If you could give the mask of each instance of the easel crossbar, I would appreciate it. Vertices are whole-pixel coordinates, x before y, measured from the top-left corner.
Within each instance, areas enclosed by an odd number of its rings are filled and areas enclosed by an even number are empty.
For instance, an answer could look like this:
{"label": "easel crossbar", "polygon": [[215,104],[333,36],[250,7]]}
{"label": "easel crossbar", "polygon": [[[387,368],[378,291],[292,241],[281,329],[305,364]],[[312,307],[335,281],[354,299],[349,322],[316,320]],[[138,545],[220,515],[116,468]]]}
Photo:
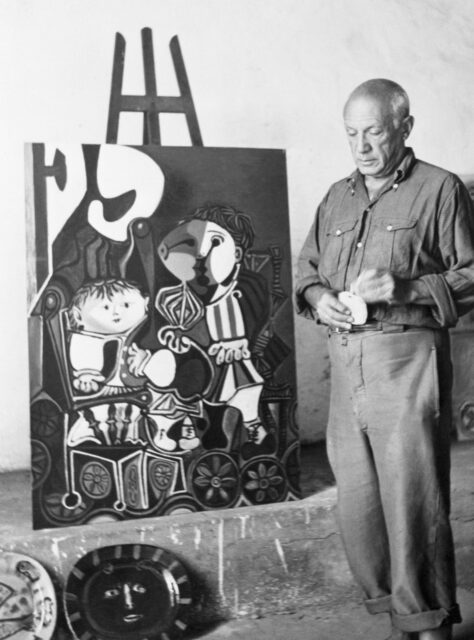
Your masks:
{"label": "easel crossbar", "polygon": [[144,115],[143,144],[161,144],[159,113],[180,113],[185,115],[190,135],[191,141],[194,146],[202,146],[203,144],[193,100],[177,35],[172,38],[169,45],[180,92],[180,96],[161,96],[157,95],[152,34],[151,29],[146,28],[141,31],[145,82],[145,95],[123,95],[122,90],[126,42],[124,38],[120,33],[116,33],[112,79],[106,139],[107,143],[116,144],[118,135],[119,117],[121,112],[142,112]]}

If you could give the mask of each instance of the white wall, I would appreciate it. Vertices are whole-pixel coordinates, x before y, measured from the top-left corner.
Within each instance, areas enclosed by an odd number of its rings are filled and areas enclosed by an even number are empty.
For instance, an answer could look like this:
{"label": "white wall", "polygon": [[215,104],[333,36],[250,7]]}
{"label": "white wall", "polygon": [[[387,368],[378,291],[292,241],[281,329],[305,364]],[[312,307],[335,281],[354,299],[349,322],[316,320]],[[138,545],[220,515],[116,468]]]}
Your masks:
{"label": "white wall", "polygon": [[[3,249],[0,253],[1,332],[0,401],[0,470],[29,466],[27,342],[23,159],[23,141],[104,142],[115,31],[120,31],[127,40],[125,91],[142,92],[140,29],[146,25],[153,29],[160,94],[176,92],[168,48],[169,38],[178,33],[206,146],[271,147],[287,149],[293,253],[296,257],[318,202],[331,182],[349,173],[352,167],[340,121],[340,109],[349,90],[368,77],[389,77],[403,84],[411,97],[416,126],[411,140],[419,156],[462,174],[474,172],[474,2],[462,0],[0,0],[0,109],[2,210],[0,220]],[[297,319],[299,374],[300,422],[303,438],[312,439],[323,430],[327,408],[327,376],[323,333],[308,322]],[[183,124],[177,115],[168,119],[162,144],[188,143]],[[132,115],[123,125],[118,142],[139,144],[141,137]]]}

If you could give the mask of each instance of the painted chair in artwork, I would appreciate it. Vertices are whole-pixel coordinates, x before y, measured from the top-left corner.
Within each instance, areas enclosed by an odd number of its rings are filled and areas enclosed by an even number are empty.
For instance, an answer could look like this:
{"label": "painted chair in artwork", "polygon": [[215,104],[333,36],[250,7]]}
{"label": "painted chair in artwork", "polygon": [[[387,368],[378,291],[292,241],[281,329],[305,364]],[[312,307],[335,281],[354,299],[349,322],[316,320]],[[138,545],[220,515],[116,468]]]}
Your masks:
{"label": "painted chair in artwork", "polygon": [[[37,363],[38,369],[31,410],[32,420],[34,489],[44,491],[43,516],[56,522],[82,520],[88,510],[108,510],[112,516],[126,510],[146,511],[164,498],[182,479],[180,465],[158,454],[154,455],[146,412],[150,402],[150,394],[143,383],[131,387],[123,386],[113,396],[108,394],[106,381],[114,378],[120,365],[117,359],[124,345],[120,343],[120,337],[108,341],[103,350],[102,367],[104,383],[87,393],[75,387],[70,347],[71,329],[67,311],[74,288],[79,281],[111,275],[110,263],[114,248],[110,242],[102,252],[103,269],[100,264],[101,247],[105,242],[86,225],[74,237],[75,246],[61,254],[75,260],[62,259],[45,289],[33,314],[32,331],[36,332]],[[154,291],[153,242],[147,221],[139,220],[133,224],[133,243],[136,251],[135,264],[128,255],[128,263],[116,259],[118,275],[123,275],[126,266],[142,269],[140,275]],[[148,327],[148,335],[153,336],[156,331],[152,318]],[[81,234],[95,236],[84,243]],[[86,248],[81,255],[76,245]]]}

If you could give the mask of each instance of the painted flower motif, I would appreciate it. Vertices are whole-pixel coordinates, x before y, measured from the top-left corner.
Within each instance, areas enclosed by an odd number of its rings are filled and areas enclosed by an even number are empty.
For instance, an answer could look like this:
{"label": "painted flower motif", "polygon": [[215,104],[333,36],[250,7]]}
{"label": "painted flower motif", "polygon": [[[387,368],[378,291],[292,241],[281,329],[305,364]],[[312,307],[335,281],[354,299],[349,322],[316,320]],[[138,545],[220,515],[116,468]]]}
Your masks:
{"label": "painted flower motif", "polygon": [[206,492],[202,498],[206,504],[211,503],[215,506],[226,506],[233,500],[238,481],[236,475],[235,464],[230,459],[226,459],[223,455],[215,454],[206,458],[199,463],[196,468],[196,476],[193,483]]}
{"label": "painted flower motif", "polygon": [[32,405],[31,410],[31,422],[33,435],[43,438],[47,438],[55,434],[58,430],[58,408],[51,402],[47,400],[39,400]]}
{"label": "painted flower motif", "polygon": [[81,473],[81,478],[83,489],[87,495],[93,498],[102,498],[108,495],[112,486],[112,481],[109,471],[101,464],[96,462],[92,462],[85,465]]}
{"label": "painted flower motif", "polygon": [[255,470],[250,468],[246,471],[251,480],[245,483],[244,488],[249,491],[255,492],[255,499],[257,503],[261,503],[265,501],[277,501],[281,494],[281,488],[276,488],[284,482],[284,478],[277,473],[279,469],[274,463],[267,467],[264,462],[260,462]]}
{"label": "painted flower motif", "polygon": [[173,468],[169,464],[161,462],[156,462],[151,468],[152,481],[156,488],[161,491],[165,491],[169,486],[171,482],[173,474]]}

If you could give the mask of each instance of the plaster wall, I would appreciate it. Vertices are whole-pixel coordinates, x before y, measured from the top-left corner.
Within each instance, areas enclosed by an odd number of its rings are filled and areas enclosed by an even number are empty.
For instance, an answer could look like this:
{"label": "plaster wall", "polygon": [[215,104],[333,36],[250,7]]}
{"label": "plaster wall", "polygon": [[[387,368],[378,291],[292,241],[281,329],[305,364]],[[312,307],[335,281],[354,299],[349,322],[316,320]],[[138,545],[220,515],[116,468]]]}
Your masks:
{"label": "plaster wall", "polygon": [[[179,36],[205,146],[287,148],[292,250],[295,261],[316,207],[330,183],[351,172],[352,165],[341,125],[341,108],[347,94],[358,83],[370,77],[389,77],[401,83],[410,94],[416,123],[411,142],[419,156],[461,174],[473,173],[474,38],[474,3],[466,0],[227,0],[120,0],[2,0],[0,7],[0,133],[3,146],[0,162],[2,197],[0,271],[2,357],[0,369],[0,471],[29,467],[29,448],[23,145],[24,141],[103,142],[105,137],[115,31],[120,31],[127,40],[124,92],[143,92],[140,29],[149,25],[153,30],[160,94],[178,93],[167,45],[174,33]],[[324,435],[328,398],[328,371],[324,331],[298,318],[296,322],[300,429],[304,440],[314,441]],[[182,116],[167,116],[162,119],[163,144],[190,144]],[[119,142],[133,144],[141,142],[141,116],[122,116]]]}

